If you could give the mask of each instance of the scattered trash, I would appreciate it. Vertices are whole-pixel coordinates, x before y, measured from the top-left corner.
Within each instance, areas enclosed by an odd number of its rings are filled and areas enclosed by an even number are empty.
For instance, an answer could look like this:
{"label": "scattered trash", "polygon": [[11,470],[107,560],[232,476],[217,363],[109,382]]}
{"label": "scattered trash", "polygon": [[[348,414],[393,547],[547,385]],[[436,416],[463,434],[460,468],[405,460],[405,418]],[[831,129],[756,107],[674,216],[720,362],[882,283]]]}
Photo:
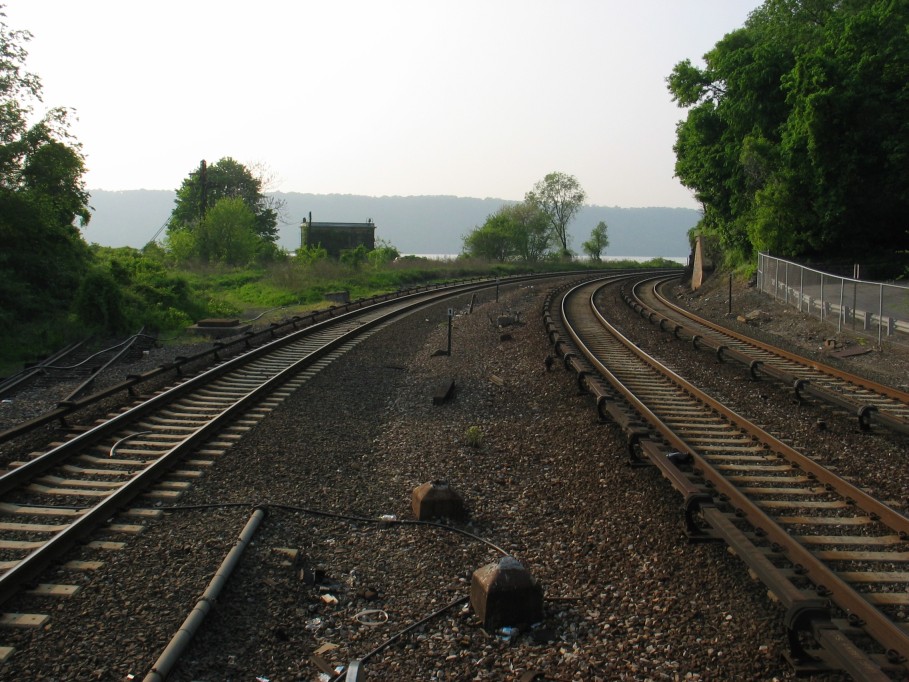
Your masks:
{"label": "scattered trash", "polygon": [[316,585],[321,583],[325,580],[326,576],[325,570],[316,568],[307,568],[309,567],[301,569],[300,574],[300,578],[306,585]]}
{"label": "scattered trash", "polygon": [[338,604],[338,599],[329,593],[321,594],[321,599],[325,604],[334,605]]}
{"label": "scattered trash", "polygon": [[370,626],[378,626],[384,624],[388,621],[388,614],[384,610],[378,609],[365,609],[352,616],[352,619],[363,625]]}
{"label": "scattered trash", "polygon": [[391,523],[397,521],[396,515],[392,514],[384,514],[379,516],[379,520],[384,523]]}
{"label": "scattered trash", "polygon": [[256,682],[270,682],[270,679],[266,677],[262,676],[258,676],[255,678]]}
{"label": "scattered trash", "polygon": [[313,631],[318,630],[322,625],[322,619],[317,617],[310,620],[306,622],[305,629]]}
{"label": "scattered trash", "polygon": [[497,630],[496,633],[501,640],[510,642],[520,634],[520,630],[515,627],[502,627]]}
{"label": "scattered trash", "polygon": [[693,457],[688,453],[683,453],[675,451],[667,454],[666,456],[668,460],[676,466],[689,463]]}
{"label": "scattered trash", "polygon": [[310,656],[310,661],[322,672],[332,676],[334,675],[335,669],[334,665],[330,663],[317,652],[313,652]]}

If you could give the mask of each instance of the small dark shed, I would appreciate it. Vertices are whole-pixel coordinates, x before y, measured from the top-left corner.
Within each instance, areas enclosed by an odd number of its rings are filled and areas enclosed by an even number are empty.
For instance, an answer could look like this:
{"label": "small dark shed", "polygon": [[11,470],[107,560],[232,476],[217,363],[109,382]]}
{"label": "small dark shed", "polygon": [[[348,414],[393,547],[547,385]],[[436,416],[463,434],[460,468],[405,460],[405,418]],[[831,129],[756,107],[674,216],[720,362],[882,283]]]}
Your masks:
{"label": "small dark shed", "polygon": [[305,247],[321,246],[327,250],[330,256],[338,258],[342,250],[353,249],[362,244],[368,250],[373,250],[375,246],[375,225],[370,218],[364,223],[340,222],[313,222],[310,217],[301,223],[301,245]]}

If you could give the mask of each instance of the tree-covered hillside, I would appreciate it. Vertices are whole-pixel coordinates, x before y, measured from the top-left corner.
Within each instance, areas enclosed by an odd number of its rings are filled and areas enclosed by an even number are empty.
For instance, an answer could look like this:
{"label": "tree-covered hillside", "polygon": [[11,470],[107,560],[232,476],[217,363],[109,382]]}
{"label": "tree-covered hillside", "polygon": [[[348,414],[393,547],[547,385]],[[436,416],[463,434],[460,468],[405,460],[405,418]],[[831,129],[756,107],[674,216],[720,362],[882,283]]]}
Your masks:
{"label": "tree-covered hillside", "polygon": [[702,233],[713,236],[731,261],[751,260],[758,249],[782,256],[816,259],[905,253],[909,247],[906,219],[909,202],[909,5],[905,0],[767,0],[741,28],[723,37],[706,56],[703,68],[687,60],[677,64],[667,81],[672,97],[689,112],[676,131],[677,175],[703,205]]}

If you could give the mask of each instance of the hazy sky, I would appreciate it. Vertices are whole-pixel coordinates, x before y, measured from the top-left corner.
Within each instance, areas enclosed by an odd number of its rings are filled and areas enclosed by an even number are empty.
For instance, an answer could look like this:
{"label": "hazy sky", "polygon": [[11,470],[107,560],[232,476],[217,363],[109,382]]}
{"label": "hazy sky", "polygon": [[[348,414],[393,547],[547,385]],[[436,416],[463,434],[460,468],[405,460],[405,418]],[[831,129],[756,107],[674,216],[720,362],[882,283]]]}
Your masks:
{"label": "hazy sky", "polygon": [[89,189],[176,189],[203,158],[211,163],[227,155],[249,166],[263,164],[275,178],[271,190],[375,195],[448,195],[518,199],[549,171],[573,173],[588,193],[588,203],[612,206],[697,206],[690,192],[673,178],[675,125],[686,113],[671,101],[664,81],[676,63],[688,57],[697,62],[726,33],[741,26],[760,0],[245,0],[155,0],[6,0],[7,26],[30,31],[28,69],[42,78],[45,106],[73,106],[79,118],[73,129],[87,158]]}

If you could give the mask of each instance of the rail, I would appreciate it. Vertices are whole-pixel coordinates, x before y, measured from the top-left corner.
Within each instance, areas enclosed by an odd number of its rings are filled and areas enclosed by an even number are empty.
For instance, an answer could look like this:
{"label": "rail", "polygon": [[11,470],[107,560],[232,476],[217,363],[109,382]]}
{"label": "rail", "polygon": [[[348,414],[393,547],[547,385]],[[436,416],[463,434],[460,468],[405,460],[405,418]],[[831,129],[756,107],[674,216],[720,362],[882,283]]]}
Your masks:
{"label": "rail", "polygon": [[[551,341],[567,368],[577,372],[579,387],[595,396],[599,415],[613,420],[625,432],[632,462],[655,465],[685,499],[685,520],[689,537],[695,540],[723,539],[786,607],[785,622],[789,630],[790,660],[798,672],[814,672],[825,666],[845,671],[860,680],[888,680],[890,671],[909,658],[909,637],[902,621],[884,612],[895,596],[886,588],[874,589],[884,577],[897,583],[909,578],[904,569],[882,574],[874,569],[881,564],[900,566],[906,555],[907,518],[741,417],[638,349],[607,321],[595,302],[599,284],[586,284],[552,297],[543,315]],[[869,649],[853,633],[862,630],[880,647]],[[805,636],[813,637],[814,650],[806,647]],[[849,623],[837,616],[838,612],[849,615]],[[740,528],[743,521],[751,526],[750,532]]]}

